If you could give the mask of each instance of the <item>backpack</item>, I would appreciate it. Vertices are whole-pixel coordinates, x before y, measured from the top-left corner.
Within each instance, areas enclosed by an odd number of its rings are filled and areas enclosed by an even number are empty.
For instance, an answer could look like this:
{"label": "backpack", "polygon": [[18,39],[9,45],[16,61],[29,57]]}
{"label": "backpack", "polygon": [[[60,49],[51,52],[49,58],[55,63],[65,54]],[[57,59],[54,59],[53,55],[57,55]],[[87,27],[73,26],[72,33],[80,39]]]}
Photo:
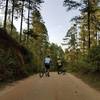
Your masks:
{"label": "backpack", "polygon": [[60,67],[62,65],[62,61],[61,60],[57,60],[57,63]]}

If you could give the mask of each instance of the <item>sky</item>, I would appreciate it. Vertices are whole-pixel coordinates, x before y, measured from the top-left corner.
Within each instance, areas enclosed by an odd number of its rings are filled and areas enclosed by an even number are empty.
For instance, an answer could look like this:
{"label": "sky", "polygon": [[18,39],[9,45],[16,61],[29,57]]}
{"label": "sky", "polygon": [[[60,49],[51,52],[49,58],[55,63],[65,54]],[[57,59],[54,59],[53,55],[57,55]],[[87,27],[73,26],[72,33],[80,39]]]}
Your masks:
{"label": "sky", "polygon": [[[44,21],[47,28],[49,37],[49,41],[57,44],[61,46],[62,46],[61,44],[63,41],[63,39],[66,34],[68,30],[71,26],[72,23],[70,21],[73,17],[79,15],[79,12],[75,10],[76,11],[68,11],[67,13],[66,7],[63,6],[63,1],[65,0],[44,0],[44,3],[41,4],[41,9],[40,11]],[[20,20],[16,21],[14,21],[15,26],[17,27],[17,31],[19,31],[20,27]],[[0,20],[2,20],[2,16],[0,15]],[[24,27],[26,27],[25,22],[23,26]],[[0,14],[2,14],[2,12],[0,12]]]}
{"label": "sky", "polygon": [[42,4],[41,9],[41,13],[44,21],[47,28],[50,42],[53,42],[61,46],[61,44],[63,41],[64,36],[66,35],[67,31],[70,27],[72,23],[70,21],[74,16],[79,15],[79,12],[77,11],[71,11],[67,12],[66,7],[63,6],[63,1],[65,0],[43,0],[46,2]]}

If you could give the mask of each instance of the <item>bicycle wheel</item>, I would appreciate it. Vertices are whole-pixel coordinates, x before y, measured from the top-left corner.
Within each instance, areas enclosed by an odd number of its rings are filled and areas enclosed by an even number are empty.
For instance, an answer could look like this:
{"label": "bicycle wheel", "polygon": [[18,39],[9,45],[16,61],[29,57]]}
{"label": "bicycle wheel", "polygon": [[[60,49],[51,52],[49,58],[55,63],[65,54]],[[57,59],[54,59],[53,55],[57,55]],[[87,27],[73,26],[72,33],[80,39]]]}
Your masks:
{"label": "bicycle wheel", "polygon": [[40,78],[42,78],[44,75],[44,73],[42,72],[39,73]]}
{"label": "bicycle wheel", "polygon": [[41,79],[43,77],[45,73],[45,69],[44,68],[40,71],[39,75]]}

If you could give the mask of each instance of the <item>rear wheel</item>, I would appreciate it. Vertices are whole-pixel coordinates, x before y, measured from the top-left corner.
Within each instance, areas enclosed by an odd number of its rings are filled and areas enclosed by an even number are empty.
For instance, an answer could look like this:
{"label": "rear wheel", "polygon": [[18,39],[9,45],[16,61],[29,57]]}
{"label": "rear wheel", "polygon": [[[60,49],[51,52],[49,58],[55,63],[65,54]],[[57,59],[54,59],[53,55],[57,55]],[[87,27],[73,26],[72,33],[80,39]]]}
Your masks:
{"label": "rear wheel", "polygon": [[39,74],[40,78],[42,78],[44,76],[45,72],[45,68],[42,68],[42,69]]}
{"label": "rear wheel", "polygon": [[65,69],[62,68],[58,70],[58,74],[62,74],[65,75],[66,72]]}
{"label": "rear wheel", "polygon": [[40,78],[42,78],[44,75],[44,73],[42,72],[39,73]]}

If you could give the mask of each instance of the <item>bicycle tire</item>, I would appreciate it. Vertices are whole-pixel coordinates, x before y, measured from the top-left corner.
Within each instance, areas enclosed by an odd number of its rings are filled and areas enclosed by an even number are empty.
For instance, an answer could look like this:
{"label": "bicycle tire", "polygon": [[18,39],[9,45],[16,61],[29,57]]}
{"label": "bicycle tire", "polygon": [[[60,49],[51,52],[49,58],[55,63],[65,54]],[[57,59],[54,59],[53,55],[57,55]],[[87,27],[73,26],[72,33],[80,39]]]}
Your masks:
{"label": "bicycle tire", "polygon": [[42,72],[39,73],[40,78],[42,78],[44,75],[44,73]]}

